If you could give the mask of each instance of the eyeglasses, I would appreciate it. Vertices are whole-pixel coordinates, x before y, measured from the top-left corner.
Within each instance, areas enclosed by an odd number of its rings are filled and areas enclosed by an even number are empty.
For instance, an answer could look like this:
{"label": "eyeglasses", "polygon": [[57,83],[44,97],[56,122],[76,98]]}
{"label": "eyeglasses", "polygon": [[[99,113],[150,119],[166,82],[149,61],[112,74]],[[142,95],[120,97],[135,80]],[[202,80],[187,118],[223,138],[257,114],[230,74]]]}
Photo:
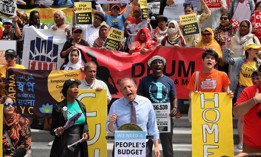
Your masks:
{"label": "eyeglasses", "polygon": [[227,17],[220,17],[220,20],[227,20],[229,18]]}
{"label": "eyeglasses", "polygon": [[211,33],[205,33],[203,34],[201,35],[203,36],[211,36]]}
{"label": "eyeglasses", "polygon": [[95,17],[94,20],[98,20],[103,21],[101,18],[97,17]]}
{"label": "eyeglasses", "polygon": [[9,107],[11,105],[13,107],[17,106],[16,105],[15,103],[4,103],[4,107]]}
{"label": "eyeglasses", "polygon": [[13,60],[14,58],[14,56],[12,55],[8,55],[4,58],[7,60]]}

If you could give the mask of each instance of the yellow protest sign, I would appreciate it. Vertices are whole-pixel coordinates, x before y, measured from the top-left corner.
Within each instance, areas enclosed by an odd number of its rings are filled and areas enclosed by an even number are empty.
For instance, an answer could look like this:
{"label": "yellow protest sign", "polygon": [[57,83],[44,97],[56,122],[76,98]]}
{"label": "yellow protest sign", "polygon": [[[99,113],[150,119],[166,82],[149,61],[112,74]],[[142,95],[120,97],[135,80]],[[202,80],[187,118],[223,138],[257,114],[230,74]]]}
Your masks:
{"label": "yellow protest sign", "polygon": [[232,117],[232,99],[225,93],[212,93],[193,93],[191,101],[192,102],[191,106],[192,110],[192,157],[204,157],[211,156],[215,157],[220,156],[234,156],[233,136]]}
{"label": "yellow protest sign", "polygon": [[147,0],[140,0],[139,3],[140,1],[140,6],[142,15],[142,19],[144,19],[148,18],[148,13],[149,15],[148,10],[148,5]]}
{"label": "yellow protest sign", "polygon": [[75,2],[74,4],[76,8],[75,16],[76,20],[76,24],[92,24],[92,7],[91,2]]}
{"label": "yellow protest sign", "polygon": [[121,42],[123,38],[124,32],[121,30],[111,27],[107,38],[104,44],[104,48],[105,47],[108,49],[115,50],[119,50]]}
{"label": "yellow protest sign", "polygon": [[88,151],[89,156],[94,157],[107,157],[107,142],[105,137],[107,136],[106,129],[107,109],[107,99],[106,90],[103,90],[98,92],[94,90],[81,90],[79,91],[78,100],[80,100],[86,107],[87,115],[87,119],[89,130]]}
{"label": "yellow protest sign", "polygon": [[180,16],[180,23],[182,26],[182,32],[184,36],[188,35],[197,34],[199,33],[199,27],[197,21],[197,15],[195,14],[187,14],[189,15],[184,15]]}

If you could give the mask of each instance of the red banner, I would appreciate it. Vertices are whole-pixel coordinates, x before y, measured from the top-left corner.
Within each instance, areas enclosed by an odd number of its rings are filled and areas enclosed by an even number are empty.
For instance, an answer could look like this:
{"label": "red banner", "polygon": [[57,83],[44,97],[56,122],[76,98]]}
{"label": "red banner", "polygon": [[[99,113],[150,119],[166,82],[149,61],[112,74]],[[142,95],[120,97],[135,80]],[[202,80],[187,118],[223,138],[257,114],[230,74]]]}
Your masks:
{"label": "red banner", "polygon": [[156,49],[152,52],[147,54],[142,55],[139,53],[135,53],[131,55],[127,53],[109,50],[103,49],[99,49],[78,45],[76,46],[81,49],[87,61],[95,61],[98,65],[97,74],[97,78],[103,80],[107,84],[110,91],[112,95],[112,97],[117,98],[121,97],[119,87],[117,83],[121,78],[126,77],[132,77],[136,82],[138,86],[140,79],[146,76],[150,73],[150,70],[147,63],[150,58],[156,55],[160,55],[166,59],[166,66],[164,69],[164,74],[169,77],[173,80],[176,86],[177,94],[178,98],[183,99],[188,99],[188,91],[186,87],[193,72],[203,69],[202,56],[203,49],[195,48],[166,47],[161,47]]}
{"label": "red banner", "polygon": [[204,1],[208,7],[209,8],[221,8],[221,0],[204,0]]}

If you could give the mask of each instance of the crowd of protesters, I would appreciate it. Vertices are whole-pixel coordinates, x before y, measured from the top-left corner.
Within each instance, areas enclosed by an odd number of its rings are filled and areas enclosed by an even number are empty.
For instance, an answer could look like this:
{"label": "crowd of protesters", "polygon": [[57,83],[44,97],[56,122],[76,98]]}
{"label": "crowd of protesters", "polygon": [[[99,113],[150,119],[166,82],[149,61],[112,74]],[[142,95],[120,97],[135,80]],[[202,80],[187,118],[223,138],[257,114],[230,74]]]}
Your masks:
{"label": "crowd of protesters", "polygon": [[[211,51],[202,58],[204,63],[212,59],[214,68],[206,71],[212,75],[221,70],[226,82],[220,90],[213,89],[213,91],[233,92],[235,96],[233,103],[242,110],[239,105],[244,104],[258,105],[261,100],[258,93],[252,93],[252,102],[244,103],[244,101],[249,99],[240,97],[241,92],[246,95],[249,90],[242,92],[246,88],[254,85],[251,77],[253,72],[258,76],[261,70],[260,66],[261,62],[259,57],[261,57],[260,31],[257,28],[256,22],[254,19],[254,11],[260,10],[261,2],[257,2],[253,0],[222,0],[220,8],[213,9],[208,7],[204,0],[199,0],[197,10],[194,10],[195,6],[191,3],[184,3],[184,11],[181,15],[197,14],[197,21],[199,28],[199,34],[189,35],[184,35],[181,31],[183,27],[178,21],[170,20],[162,14],[165,6],[169,6],[176,3],[174,0],[161,0],[160,4],[161,12],[156,17],[156,26],[155,20],[149,18],[143,19],[141,9],[139,4],[139,0],[134,0],[127,4],[101,5],[95,0],[92,5],[95,10],[93,12],[93,23],[88,25],[76,25],[75,12],[75,8],[71,9],[73,13],[72,21],[66,21],[66,16],[63,11],[57,10],[53,12],[54,25],[48,28],[47,24],[41,23],[41,17],[39,11],[31,11],[29,15],[21,11],[17,11],[17,15],[11,19],[1,18],[2,37],[0,36],[1,40],[17,40],[17,51],[10,49],[5,52],[6,65],[2,65],[0,69],[1,78],[0,89],[1,97],[4,97],[6,93],[5,89],[6,69],[11,68],[24,68],[21,64],[23,53],[23,41],[27,36],[24,30],[27,27],[33,27],[39,29],[64,30],[67,39],[60,54],[60,58],[64,58],[64,62],[60,68],[62,70],[83,69],[86,61],[82,53],[75,45],[78,44],[91,47],[106,49],[104,45],[110,29],[114,28],[124,31],[124,36],[118,50],[131,55],[134,53],[146,54],[151,52],[156,48],[160,46],[202,48]],[[250,140],[245,138],[243,129],[244,123],[245,116],[250,116],[247,114],[241,114],[234,112],[238,119],[238,125],[239,141],[237,148],[242,149],[244,142],[244,152],[255,147],[256,152],[261,152],[261,145],[259,141],[251,146]],[[232,19],[238,4],[243,4],[251,11],[251,18],[242,20],[237,28],[232,25]],[[182,108],[184,101],[178,100],[175,109],[177,109],[175,116],[177,118],[181,117],[180,109]],[[32,4],[36,6],[41,5],[32,1],[18,0],[18,6]],[[189,91],[195,91],[194,86],[190,81]],[[53,2],[53,5],[65,3],[61,0]],[[209,77],[203,70],[201,75],[205,78]],[[6,107],[12,107],[13,102],[7,102]],[[161,64],[163,64],[164,59],[160,58]],[[108,10],[103,11],[107,6]],[[206,63],[205,70],[207,65],[212,63]],[[88,72],[85,66],[85,72]],[[255,127],[261,128],[261,125]]]}

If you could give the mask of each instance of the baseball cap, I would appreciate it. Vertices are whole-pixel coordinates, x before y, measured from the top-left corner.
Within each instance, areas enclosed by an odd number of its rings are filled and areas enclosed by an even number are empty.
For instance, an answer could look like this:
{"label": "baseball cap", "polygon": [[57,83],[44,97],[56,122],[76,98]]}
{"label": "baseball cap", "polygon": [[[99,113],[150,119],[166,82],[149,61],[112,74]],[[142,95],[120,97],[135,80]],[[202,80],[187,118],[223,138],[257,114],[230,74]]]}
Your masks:
{"label": "baseball cap", "polygon": [[82,33],[82,30],[80,26],[74,26],[72,29],[72,31],[73,33],[78,30],[80,30]]}
{"label": "baseball cap", "polygon": [[62,92],[63,96],[66,97],[67,95],[67,91],[70,86],[74,83],[76,83],[78,85],[82,84],[81,83],[79,80],[75,79],[69,79],[65,81],[63,85]]}
{"label": "baseball cap", "polygon": [[121,8],[119,4],[116,4],[112,6],[111,9],[111,10],[116,7],[120,10],[121,10]]}
{"label": "baseball cap", "polygon": [[159,21],[159,19],[162,19],[167,22],[168,20],[168,18],[162,15],[158,15],[160,16],[157,16],[156,20]]}
{"label": "baseball cap", "polygon": [[3,17],[2,22],[3,24],[8,23],[9,23],[13,25],[13,24],[12,20],[8,19],[4,19]]}
{"label": "baseball cap", "polygon": [[157,56],[154,56],[148,60],[148,66],[151,66],[151,63],[156,60],[161,60],[163,62],[164,66],[166,65],[166,61],[165,58],[164,58],[160,56],[156,55]]}
{"label": "baseball cap", "polygon": [[16,56],[16,51],[12,49],[7,49],[5,52],[5,56],[9,55]]}
{"label": "baseball cap", "polygon": [[254,43],[251,43],[247,44],[244,48],[245,51],[249,49],[252,49],[261,50],[261,46],[258,45]]}
{"label": "baseball cap", "polygon": [[104,16],[105,15],[100,12],[96,12],[93,14],[99,16],[102,20],[103,22],[105,20]]}

